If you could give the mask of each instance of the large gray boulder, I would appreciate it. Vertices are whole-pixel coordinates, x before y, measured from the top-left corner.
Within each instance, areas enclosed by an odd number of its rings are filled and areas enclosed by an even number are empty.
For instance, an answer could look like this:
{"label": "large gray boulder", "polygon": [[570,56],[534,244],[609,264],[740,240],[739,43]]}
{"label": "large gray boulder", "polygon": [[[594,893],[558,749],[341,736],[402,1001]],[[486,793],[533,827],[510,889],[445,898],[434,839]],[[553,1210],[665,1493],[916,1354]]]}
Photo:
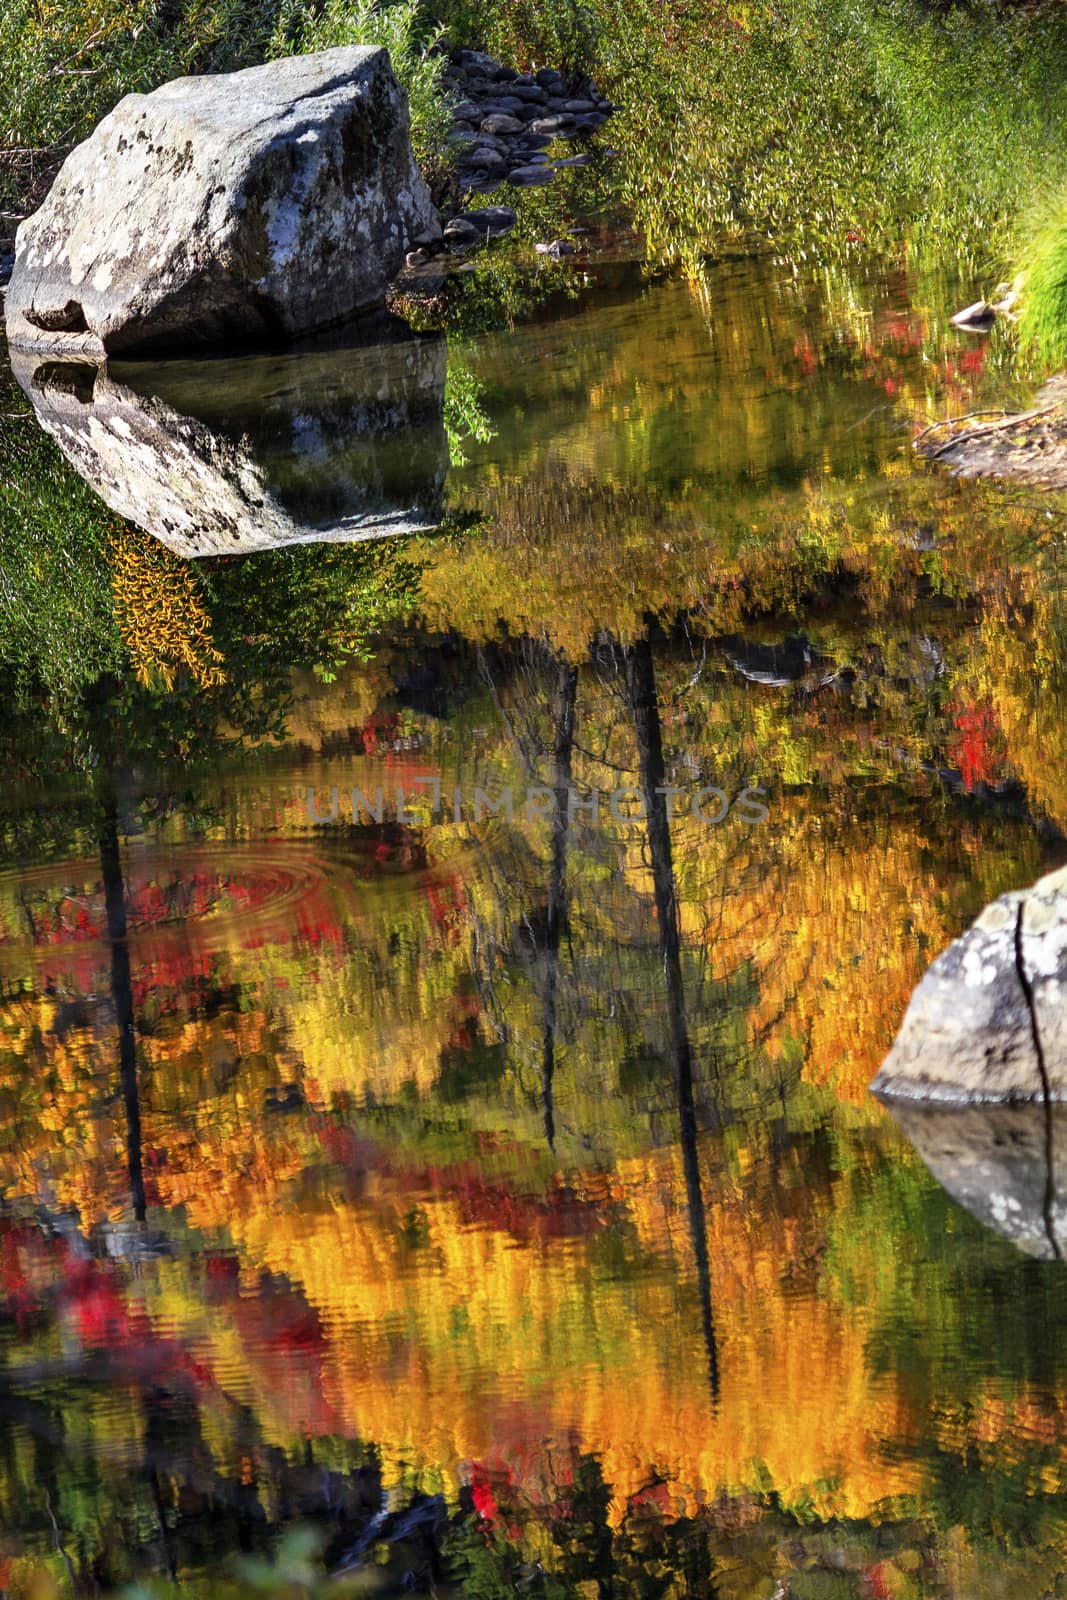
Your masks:
{"label": "large gray boulder", "polygon": [[431,529],[440,520],[448,456],[442,416],[447,349],[443,337],[416,337],[391,321],[374,327],[374,339],[335,346],[227,358],[96,364],[14,353],[11,365],[41,424],[77,470],[116,513],[135,522],[182,557],[243,554],[294,543],[361,540]]}
{"label": "large gray boulder", "polygon": [[18,230],[15,263],[6,298],[7,337],[15,347],[98,354],[292,337],[336,323],[379,304],[413,241],[440,232],[437,215],[411,154],[406,100],[382,48],[345,48],[285,59],[232,74],[177,79],[146,95],[128,95],[67,158],[45,202]]}
{"label": "large gray boulder", "polygon": [[1029,1101],[1067,1101],[1067,867],[1044,877],[1029,890],[1005,894],[985,908],[972,926],[934,961],[915,991],[896,1040],[871,1089],[888,1101],[907,1099],[939,1103],[1019,1103]]}

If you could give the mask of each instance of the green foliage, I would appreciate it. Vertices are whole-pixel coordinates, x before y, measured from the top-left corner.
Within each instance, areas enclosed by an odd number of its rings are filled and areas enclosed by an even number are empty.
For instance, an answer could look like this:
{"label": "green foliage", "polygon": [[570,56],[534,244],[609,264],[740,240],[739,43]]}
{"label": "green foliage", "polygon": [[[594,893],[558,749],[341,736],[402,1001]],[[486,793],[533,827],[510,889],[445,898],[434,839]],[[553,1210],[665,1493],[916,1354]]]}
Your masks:
{"label": "green foliage", "polygon": [[443,419],[447,437],[450,461],[454,467],[466,465],[467,459],[463,447],[465,441],[472,439],[478,443],[487,443],[493,438],[495,430],[481,403],[481,385],[472,370],[462,359],[455,345],[450,348],[445,386]]}
{"label": "green foliage", "polygon": [[[38,683],[55,696],[75,692],[87,680],[116,667],[120,657],[120,642],[111,606],[111,576],[106,554],[108,531],[114,520],[90,488],[68,469],[51,441],[38,429],[29,414],[12,413],[0,418],[0,634],[4,664],[20,684]],[[11,394],[0,393],[0,403],[14,404]]]}
{"label": "green foliage", "polygon": [[1032,353],[1050,366],[1063,364],[1067,359],[1067,189],[1058,198],[1034,232],[1023,253],[1021,265],[1025,283],[1020,332],[1022,343]]}

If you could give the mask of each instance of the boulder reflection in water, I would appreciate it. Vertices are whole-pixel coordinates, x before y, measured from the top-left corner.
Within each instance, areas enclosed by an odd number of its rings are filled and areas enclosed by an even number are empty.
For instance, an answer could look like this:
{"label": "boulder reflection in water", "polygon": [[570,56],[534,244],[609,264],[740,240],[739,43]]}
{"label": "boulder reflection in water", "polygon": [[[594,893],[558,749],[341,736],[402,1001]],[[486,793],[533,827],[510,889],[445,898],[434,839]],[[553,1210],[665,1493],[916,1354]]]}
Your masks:
{"label": "boulder reflection in water", "polygon": [[442,418],[447,349],[443,337],[417,337],[395,319],[381,319],[361,329],[361,340],[267,354],[163,362],[97,366],[12,355],[15,374],[30,400],[38,420],[77,470],[113,510],[153,534],[181,557],[240,554],[294,543],[361,540],[429,529],[439,522],[449,455]]}
{"label": "boulder reflection in water", "polygon": [[1061,1257],[1067,1244],[1067,1105],[1020,1104],[1011,1106],[929,1107],[897,1100],[891,1103],[892,1116],[933,1175],[952,1197],[980,1221],[1030,1254],[1043,1258]]}

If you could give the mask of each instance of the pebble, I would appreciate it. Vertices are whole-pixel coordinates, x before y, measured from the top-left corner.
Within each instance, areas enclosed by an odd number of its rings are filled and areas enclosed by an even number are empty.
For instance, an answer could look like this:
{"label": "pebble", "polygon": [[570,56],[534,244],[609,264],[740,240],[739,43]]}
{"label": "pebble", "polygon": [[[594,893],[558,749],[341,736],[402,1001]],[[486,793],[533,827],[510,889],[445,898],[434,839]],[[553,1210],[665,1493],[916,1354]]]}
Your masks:
{"label": "pebble", "polygon": [[550,167],[527,165],[512,170],[508,175],[507,180],[509,184],[520,187],[530,187],[542,185],[552,181],[554,173]]}
{"label": "pebble", "polygon": [[481,123],[481,132],[495,135],[521,133],[525,127],[524,123],[513,116],[505,114],[495,114],[487,117]]}
{"label": "pebble", "polygon": [[498,77],[505,69],[492,57],[486,53],[462,48],[455,57],[459,64],[466,67],[473,67],[488,76]]}
{"label": "pebble", "polygon": [[573,127],[573,117],[550,116],[546,118],[536,119],[530,123],[529,128],[532,133],[552,137],[562,136]]}
{"label": "pebble", "polygon": [[466,215],[451,219],[445,226],[444,237],[447,244],[451,246],[463,246],[478,243],[484,238],[487,230],[475,224]]}
{"label": "pebble", "polygon": [[505,159],[498,151],[483,145],[479,145],[472,150],[463,154],[460,163],[461,167],[469,171],[481,170],[488,173],[502,170],[506,164]]}
{"label": "pebble", "polygon": [[489,206],[462,213],[458,220],[470,223],[481,230],[482,235],[487,232],[495,235],[505,232],[515,225],[517,218],[516,212],[509,207]]}
{"label": "pebble", "polygon": [[[606,120],[613,109],[586,78],[568,81],[557,69],[545,67],[532,74],[506,67],[484,52],[463,49],[452,56],[443,78],[455,98],[449,142],[456,151],[459,191],[466,195],[489,195],[505,181],[518,188],[549,184],[558,170],[588,165],[591,157],[584,153],[553,161],[543,153],[554,141],[583,139]],[[425,266],[437,248],[467,249],[505,232],[515,224],[517,214],[507,206],[475,206],[446,224],[442,243],[418,239],[406,260],[411,268]],[[574,246],[562,239],[536,245],[537,253],[557,259],[574,254]]]}

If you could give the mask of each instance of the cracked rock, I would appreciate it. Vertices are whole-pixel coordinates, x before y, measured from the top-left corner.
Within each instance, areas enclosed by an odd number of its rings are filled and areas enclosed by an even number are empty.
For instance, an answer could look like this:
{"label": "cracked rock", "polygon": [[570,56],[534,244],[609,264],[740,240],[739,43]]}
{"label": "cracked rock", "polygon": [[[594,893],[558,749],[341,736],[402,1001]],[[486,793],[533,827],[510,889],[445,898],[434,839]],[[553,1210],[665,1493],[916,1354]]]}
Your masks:
{"label": "cracked rock", "polygon": [[915,991],[896,1039],[871,1089],[887,1101],[911,1100],[945,1104],[1067,1101],[1067,877],[1067,868],[1040,879],[1031,889],[1005,894],[985,908],[972,926],[934,961]]}

